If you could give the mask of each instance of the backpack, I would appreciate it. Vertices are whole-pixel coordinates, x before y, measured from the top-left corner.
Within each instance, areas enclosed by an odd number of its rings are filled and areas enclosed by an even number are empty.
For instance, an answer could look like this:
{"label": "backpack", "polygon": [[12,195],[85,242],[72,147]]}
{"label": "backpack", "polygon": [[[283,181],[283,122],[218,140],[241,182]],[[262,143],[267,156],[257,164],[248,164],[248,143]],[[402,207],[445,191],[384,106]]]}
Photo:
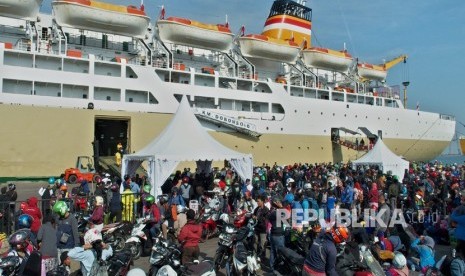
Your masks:
{"label": "backpack", "polygon": [[[74,242],[74,238],[72,229],[72,225],[64,222],[63,220],[58,220],[57,225],[58,223],[57,230],[57,237],[58,245],[57,247],[61,249],[68,248],[72,248],[75,246]],[[70,221],[65,221],[68,222]]]}
{"label": "backpack", "polygon": [[88,274],[88,276],[108,276],[108,267],[105,262],[105,261],[97,259],[97,253],[92,248],[92,252],[94,256],[94,260],[90,270]]}
{"label": "backpack", "polygon": [[460,262],[461,271],[462,275],[465,273],[465,262],[461,258],[457,257],[454,258],[450,256],[446,256],[440,267],[440,271],[443,275],[447,276],[451,276],[451,266],[452,262]]}

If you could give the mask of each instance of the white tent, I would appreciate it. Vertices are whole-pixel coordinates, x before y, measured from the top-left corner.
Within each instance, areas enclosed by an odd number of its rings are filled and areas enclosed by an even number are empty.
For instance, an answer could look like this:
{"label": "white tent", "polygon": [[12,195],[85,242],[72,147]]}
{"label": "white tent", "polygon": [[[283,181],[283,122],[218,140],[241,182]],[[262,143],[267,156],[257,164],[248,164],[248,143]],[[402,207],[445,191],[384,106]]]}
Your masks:
{"label": "white tent", "polygon": [[405,169],[409,169],[409,162],[403,159],[392,152],[384,143],[382,139],[378,139],[374,147],[365,155],[359,159],[352,162],[354,168],[358,165],[379,165],[382,169],[383,173],[390,171],[395,175],[401,180],[403,179],[404,175]]}
{"label": "white tent", "polygon": [[186,97],[183,97],[176,113],[170,123],[158,137],[141,150],[133,154],[127,154],[123,156],[122,169],[122,175],[133,175],[143,161],[148,161],[148,180],[152,185],[152,189],[151,193],[156,196],[161,195],[161,187],[181,161],[197,161],[197,167],[203,169],[206,173],[210,172],[212,161],[221,161],[228,160],[242,180],[251,179],[253,172],[253,159],[251,154],[245,154],[234,151],[221,144],[206,132],[194,114],[190,106]]}

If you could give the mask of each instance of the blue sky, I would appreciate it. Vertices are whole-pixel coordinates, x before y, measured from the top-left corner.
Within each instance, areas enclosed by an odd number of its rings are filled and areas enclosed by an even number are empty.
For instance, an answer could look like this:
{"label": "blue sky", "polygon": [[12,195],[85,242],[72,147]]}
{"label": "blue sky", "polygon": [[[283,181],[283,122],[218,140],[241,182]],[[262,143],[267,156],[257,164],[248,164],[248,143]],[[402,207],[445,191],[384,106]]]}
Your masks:
{"label": "blue sky", "polygon": [[[440,1],[436,0],[393,0],[389,1],[375,0],[307,0],[307,6],[313,8],[312,45],[341,50],[345,42],[349,52],[362,61],[378,64],[402,54],[408,54],[408,73],[410,84],[408,91],[408,107],[414,109],[418,101],[421,110],[441,113],[456,116],[457,121],[465,123],[465,1],[461,0]],[[167,16],[178,16],[209,23],[224,23],[226,13],[233,31],[238,31],[241,25],[245,25],[247,33],[260,33],[273,0],[264,0],[145,0],[144,4],[147,12],[154,21],[158,17],[161,4],[165,6]],[[400,64],[390,70],[388,76],[388,84],[401,84],[406,69]],[[116,4],[139,5],[141,0],[104,0]],[[50,11],[50,0],[44,0],[42,11]],[[465,127],[457,126],[458,133],[465,135]]]}

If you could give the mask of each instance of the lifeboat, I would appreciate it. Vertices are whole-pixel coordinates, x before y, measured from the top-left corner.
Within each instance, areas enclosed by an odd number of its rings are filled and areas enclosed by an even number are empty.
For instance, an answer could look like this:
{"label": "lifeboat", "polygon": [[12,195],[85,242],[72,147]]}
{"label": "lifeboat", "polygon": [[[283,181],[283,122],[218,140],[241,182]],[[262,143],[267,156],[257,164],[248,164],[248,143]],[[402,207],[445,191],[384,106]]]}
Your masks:
{"label": "lifeboat", "polygon": [[56,20],[59,25],[73,28],[133,37],[144,37],[151,19],[145,14],[144,10],[133,6],[127,6],[115,5],[103,2],[87,0],[54,0],[52,4]]}
{"label": "lifeboat", "polygon": [[361,63],[357,64],[358,71],[358,75],[362,78],[364,78],[370,80],[379,81],[383,81],[386,79],[387,75],[387,70],[382,66],[364,63]]}
{"label": "lifeboat", "polygon": [[325,48],[320,48],[312,47],[302,51],[302,54],[305,65],[316,68],[320,68],[330,70],[342,72],[346,72],[349,68],[353,61],[352,56],[348,53],[344,51],[337,51]]}
{"label": "lifeboat", "polygon": [[32,21],[36,21],[40,6],[43,0],[0,0],[0,16],[12,18],[23,19]]}
{"label": "lifeboat", "polygon": [[242,54],[246,57],[260,58],[278,61],[286,63],[295,63],[296,60],[300,51],[300,47],[296,43],[291,40],[284,40],[273,38],[263,35],[257,35],[251,34],[239,38],[239,41]]}
{"label": "lifeboat", "polygon": [[197,48],[207,49],[225,52],[231,48],[234,36],[227,25],[217,24],[206,24],[193,20],[177,17],[168,17],[170,18],[158,20],[159,35],[162,41],[181,45],[185,45]]}

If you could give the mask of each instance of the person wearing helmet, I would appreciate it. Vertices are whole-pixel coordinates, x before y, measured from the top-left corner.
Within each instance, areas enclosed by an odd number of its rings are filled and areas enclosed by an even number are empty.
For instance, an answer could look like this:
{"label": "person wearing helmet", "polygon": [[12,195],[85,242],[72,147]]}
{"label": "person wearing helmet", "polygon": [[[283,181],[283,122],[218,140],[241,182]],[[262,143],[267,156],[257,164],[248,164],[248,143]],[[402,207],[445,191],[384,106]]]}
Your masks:
{"label": "person wearing helmet", "polygon": [[[24,230],[19,230],[10,235],[9,239],[8,237],[8,242],[10,246],[10,250],[8,254],[8,256],[15,256],[19,257],[21,265],[29,256],[33,249],[33,248],[30,244],[30,231],[23,229]],[[24,267],[21,267],[20,270],[24,269]],[[21,276],[21,271],[20,272],[19,276],[20,274]]]}
{"label": "person wearing helmet", "polygon": [[171,196],[168,203],[170,206],[175,205],[179,205],[186,206],[185,202],[183,198],[179,193],[179,189],[177,187],[173,187],[171,191]]}
{"label": "person wearing helmet", "polygon": [[150,233],[153,240],[156,238],[160,220],[160,212],[158,207],[155,203],[155,197],[151,195],[148,195],[145,199],[145,206],[143,206],[143,214],[145,219],[148,224],[148,228],[150,229]]}
{"label": "person wearing helmet", "polygon": [[201,239],[202,233],[202,226],[195,221],[195,212],[192,210],[188,210],[186,214],[188,222],[183,226],[178,236],[178,241],[183,244],[182,264],[190,263],[198,259],[200,252],[198,244]]}
{"label": "person wearing helmet", "polygon": [[[92,228],[85,233],[84,238],[84,242],[85,244],[81,247],[75,247],[68,252],[68,256],[72,259],[81,263],[81,271],[83,276],[102,275],[103,270],[108,268],[104,266],[100,266],[100,260],[104,261],[111,257],[113,253],[111,246],[106,244],[102,242],[102,236],[99,230]],[[94,261],[97,259],[98,261]]]}
{"label": "person wearing helmet", "polygon": [[95,196],[95,206],[92,214],[89,220],[92,224],[94,228],[98,229],[100,232],[103,228],[104,215],[104,211],[103,207],[104,203],[103,197],[99,196]]}
{"label": "person wearing helmet", "polygon": [[133,220],[134,207],[133,206],[135,201],[135,197],[133,193],[130,188],[129,184],[127,184],[127,180],[121,184],[124,185],[124,190],[121,196],[123,208],[122,211],[122,217],[123,221],[127,221],[132,222]]}
{"label": "person wearing helmet", "polygon": [[291,204],[295,201],[294,200],[296,189],[296,184],[294,180],[295,179],[289,178],[286,180],[287,184],[287,193],[283,201],[289,203],[287,204]]}
{"label": "person wearing helmet", "polygon": [[63,184],[62,184],[59,189],[58,192],[57,198],[60,199],[67,199],[71,198],[71,194],[68,192],[68,188],[66,184],[67,183]]}
{"label": "person wearing helmet", "polygon": [[399,252],[394,252],[394,257],[392,261],[392,264],[386,272],[386,275],[393,276],[408,276],[409,274],[409,270],[407,264],[407,260],[403,254]]}
{"label": "person wearing helmet", "polygon": [[30,215],[26,214],[23,214],[18,217],[18,221],[17,224],[18,230],[23,229],[30,229],[34,219]]}
{"label": "person wearing helmet", "polygon": [[113,223],[116,218],[116,222],[120,222],[122,220],[122,216],[121,195],[119,190],[120,190],[117,184],[112,184],[110,187],[110,191],[107,192],[108,199],[107,200],[109,206],[110,214],[109,219],[109,223]]}
{"label": "person wearing helmet", "polygon": [[169,197],[166,193],[162,195],[158,196],[158,201],[157,205],[160,213],[160,220],[161,228],[163,235],[164,239],[168,238],[167,237],[168,229],[168,221],[171,217],[171,210],[169,210],[169,204],[168,206]]}
{"label": "person wearing helmet", "polygon": [[69,213],[69,209],[65,202],[61,201],[57,201],[53,207],[53,212],[58,215],[59,218],[56,222],[57,226],[56,229],[56,246],[58,250],[58,256],[63,252],[80,245],[78,227],[76,218]]}
{"label": "person wearing helmet", "polygon": [[244,195],[244,197],[239,206],[239,209],[244,210],[245,210],[249,213],[253,213],[254,211],[257,207],[258,206],[256,202],[252,197],[252,192],[250,191],[246,191]]}
{"label": "person wearing helmet", "polygon": [[37,205],[38,201],[36,197],[30,197],[27,201],[28,207],[23,211],[25,215],[26,214],[31,216],[33,220],[30,228],[32,232],[36,237],[41,225],[42,214],[40,210]]}
{"label": "person wearing helmet", "polygon": [[182,228],[187,222],[187,217],[186,213],[188,209],[189,208],[179,205],[177,207],[177,218],[173,226],[176,233],[176,237],[180,232]]}
{"label": "person wearing helmet", "polygon": [[337,255],[336,244],[339,244],[348,240],[349,236],[349,230],[344,226],[333,226],[331,229],[317,237],[310,248],[305,259],[302,275],[305,276],[322,276],[326,275],[329,276],[338,276],[336,269],[336,259]]}

